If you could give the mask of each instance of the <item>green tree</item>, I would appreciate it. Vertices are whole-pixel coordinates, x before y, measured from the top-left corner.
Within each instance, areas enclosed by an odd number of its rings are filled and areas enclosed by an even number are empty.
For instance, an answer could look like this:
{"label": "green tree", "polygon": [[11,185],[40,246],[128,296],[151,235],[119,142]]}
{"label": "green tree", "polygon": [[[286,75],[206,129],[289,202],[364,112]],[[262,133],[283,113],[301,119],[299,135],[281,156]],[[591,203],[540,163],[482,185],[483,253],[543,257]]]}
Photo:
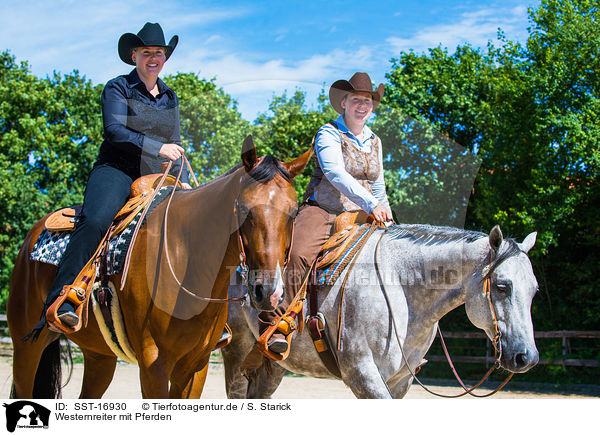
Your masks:
{"label": "green tree", "polygon": [[[307,151],[311,146],[313,137],[322,125],[329,121],[336,119],[338,115],[329,104],[323,92],[319,96],[317,100],[317,108],[312,110],[305,108],[305,94],[297,90],[289,99],[285,93],[280,96],[275,96],[269,106],[269,114],[264,114],[258,117],[253,127],[258,149],[263,154],[270,154],[282,161],[290,161]],[[313,167],[312,161],[302,175],[295,178],[295,186],[299,201],[302,200],[306,186],[309,182]]]}
{"label": "green tree", "polygon": [[5,303],[6,291],[14,260],[29,228],[46,213],[59,207],[81,202],[85,180],[92,165],[101,139],[100,87],[94,87],[76,72],[63,76],[57,74],[46,79],[38,79],[30,73],[26,63],[16,64],[14,56],[5,51],[0,54],[0,180],[0,263],[0,306]]}
{"label": "green tree", "polygon": [[[0,180],[0,291],[0,308],[5,304],[8,285],[15,258],[26,235],[32,225],[50,211],[65,206],[81,203],[86,182],[102,142],[102,119],[100,99],[103,85],[94,86],[77,72],[40,79],[31,74],[26,63],[17,64],[13,55],[4,51],[0,56]],[[195,74],[179,74],[164,79],[179,94],[183,145],[188,149],[192,166],[198,174],[200,182],[207,181],[239,162],[242,140],[251,131],[248,123],[241,118],[234,101],[211,81],[200,79]]]}
{"label": "green tree", "polygon": [[[396,110],[434,128],[477,155],[483,161],[471,196],[467,218],[467,227],[486,231],[499,223],[505,233],[520,239],[532,231],[538,231],[538,242],[531,254],[545,296],[534,303],[534,318],[545,328],[598,328],[600,291],[596,280],[590,277],[598,270],[598,229],[599,110],[599,64],[598,3],[583,0],[555,1],[543,0],[538,10],[530,10],[531,29],[526,46],[507,41],[501,33],[498,48],[490,45],[485,52],[462,46],[452,55],[441,49],[431,49],[427,55],[404,53],[394,60],[384,107],[389,112]],[[435,183],[432,174],[426,174],[430,183]]]}
{"label": "green tree", "polygon": [[180,101],[180,109],[182,144],[191,158],[190,163],[196,174],[200,183],[208,181],[240,162],[241,145],[245,137],[251,133],[249,123],[241,118],[236,102],[220,88],[215,85],[214,80],[205,80],[192,73],[180,73],[176,75],[168,76],[164,79],[165,83],[177,93]]}

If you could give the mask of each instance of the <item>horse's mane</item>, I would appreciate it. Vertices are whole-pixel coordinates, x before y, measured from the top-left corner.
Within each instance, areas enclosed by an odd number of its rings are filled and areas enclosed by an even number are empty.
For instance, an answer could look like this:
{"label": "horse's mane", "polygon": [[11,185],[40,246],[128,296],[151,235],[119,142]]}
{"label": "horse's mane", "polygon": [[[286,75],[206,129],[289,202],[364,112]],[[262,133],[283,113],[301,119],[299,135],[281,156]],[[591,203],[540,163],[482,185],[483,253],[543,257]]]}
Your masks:
{"label": "horse's mane", "polygon": [[[466,230],[452,227],[436,226],[420,224],[399,224],[390,226],[387,231],[392,239],[407,239],[418,245],[429,245],[444,244],[463,241],[469,243],[489,236],[482,232]],[[516,240],[512,238],[504,238],[503,249],[491,261],[482,279],[487,277],[501,264],[509,258],[523,252]]]}
{"label": "horse's mane", "polygon": [[461,241],[469,242],[473,242],[487,236],[485,233],[467,230],[451,227],[426,225],[427,224],[397,224],[389,227],[387,232],[392,239],[408,239],[418,245],[429,245],[442,244]]}
{"label": "horse's mane", "polygon": [[[273,179],[278,174],[282,176],[287,181],[291,183],[293,177],[277,159],[270,155],[268,155],[261,159],[259,164],[252,169],[248,174],[253,181],[261,183],[265,183]],[[214,179],[200,185],[196,188],[203,188],[213,184],[232,174],[242,167],[244,163],[240,162],[232,167],[222,174]]]}

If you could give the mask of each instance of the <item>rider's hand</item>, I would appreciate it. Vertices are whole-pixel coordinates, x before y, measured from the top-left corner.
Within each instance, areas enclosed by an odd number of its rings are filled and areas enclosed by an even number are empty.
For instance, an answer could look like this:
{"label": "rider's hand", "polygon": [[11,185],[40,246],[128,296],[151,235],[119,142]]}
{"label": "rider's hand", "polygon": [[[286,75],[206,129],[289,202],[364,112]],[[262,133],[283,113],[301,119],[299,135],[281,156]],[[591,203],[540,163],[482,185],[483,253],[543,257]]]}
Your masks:
{"label": "rider's hand", "polygon": [[371,214],[375,220],[376,222],[380,222],[384,223],[390,221],[394,220],[393,219],[391,212],[387,206],[380,204],[379,204],[372,210]]}
{"label": "rider's hand", "polygon": [[181,184],[184,190],[185,189],[191,189],[191,185],[187,183],[181,183]]}
{"label": "rider's hand", "polygon": [[166,143],[162,145],[162,146],[158,154],[162,157],[167,158],[170,160],[175,161],[181,157],[184,153],[183,147],[173,143]]}

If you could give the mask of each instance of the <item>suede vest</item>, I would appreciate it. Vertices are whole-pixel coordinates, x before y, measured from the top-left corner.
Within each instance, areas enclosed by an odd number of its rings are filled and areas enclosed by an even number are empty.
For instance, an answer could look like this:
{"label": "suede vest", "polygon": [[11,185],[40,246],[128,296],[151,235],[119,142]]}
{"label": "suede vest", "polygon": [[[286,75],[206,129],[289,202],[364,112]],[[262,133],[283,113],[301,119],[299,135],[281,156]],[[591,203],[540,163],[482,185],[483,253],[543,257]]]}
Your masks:
{"label": "suede vest", "polygon": [[[340,131],[334,123],[331,123],[337,130],[341,137],[341,148],[344,162],[345,170],[361,184],[367,190],[372,194],[372,184],[378,179],[380,170],[379,153],[380,140],[375,134],[371,141],[371,148],[370,152],[364,152],[359,150],[345,133]],[[314,196],[314,201],[321,207],[329,212],[338,213],[361,210],[361,208],[338,190],[324,175],[323,171],[320,166],[318,159],[315,159],[314,171],[311,179],[307,187],[304,199],[306,201]]]}

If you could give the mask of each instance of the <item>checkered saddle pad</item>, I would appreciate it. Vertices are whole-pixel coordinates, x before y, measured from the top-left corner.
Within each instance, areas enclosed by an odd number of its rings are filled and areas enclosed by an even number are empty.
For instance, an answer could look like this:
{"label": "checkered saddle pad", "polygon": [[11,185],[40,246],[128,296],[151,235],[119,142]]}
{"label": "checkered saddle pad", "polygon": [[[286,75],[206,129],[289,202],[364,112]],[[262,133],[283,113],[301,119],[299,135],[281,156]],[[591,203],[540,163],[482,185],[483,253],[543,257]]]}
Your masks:
{"label": "checkered saddle pad", "polygon": [[[41,233],[36,242],[30,255],[31,260],[37,261],[54,265],[58,265],[62,257],[69,242],[72,232],[68,231],[55,232],[44,229]],[[141,216],[141,210],[123,231],[112,238],[109,243],[109,249],[107,259],[107,272],[110,276],[121,272],[124,264],[126,254],[135,228]],[[171,192],[173,186],[167,186],[160,189],[149,208],[143,223],[152,210],[162,202]]]}

